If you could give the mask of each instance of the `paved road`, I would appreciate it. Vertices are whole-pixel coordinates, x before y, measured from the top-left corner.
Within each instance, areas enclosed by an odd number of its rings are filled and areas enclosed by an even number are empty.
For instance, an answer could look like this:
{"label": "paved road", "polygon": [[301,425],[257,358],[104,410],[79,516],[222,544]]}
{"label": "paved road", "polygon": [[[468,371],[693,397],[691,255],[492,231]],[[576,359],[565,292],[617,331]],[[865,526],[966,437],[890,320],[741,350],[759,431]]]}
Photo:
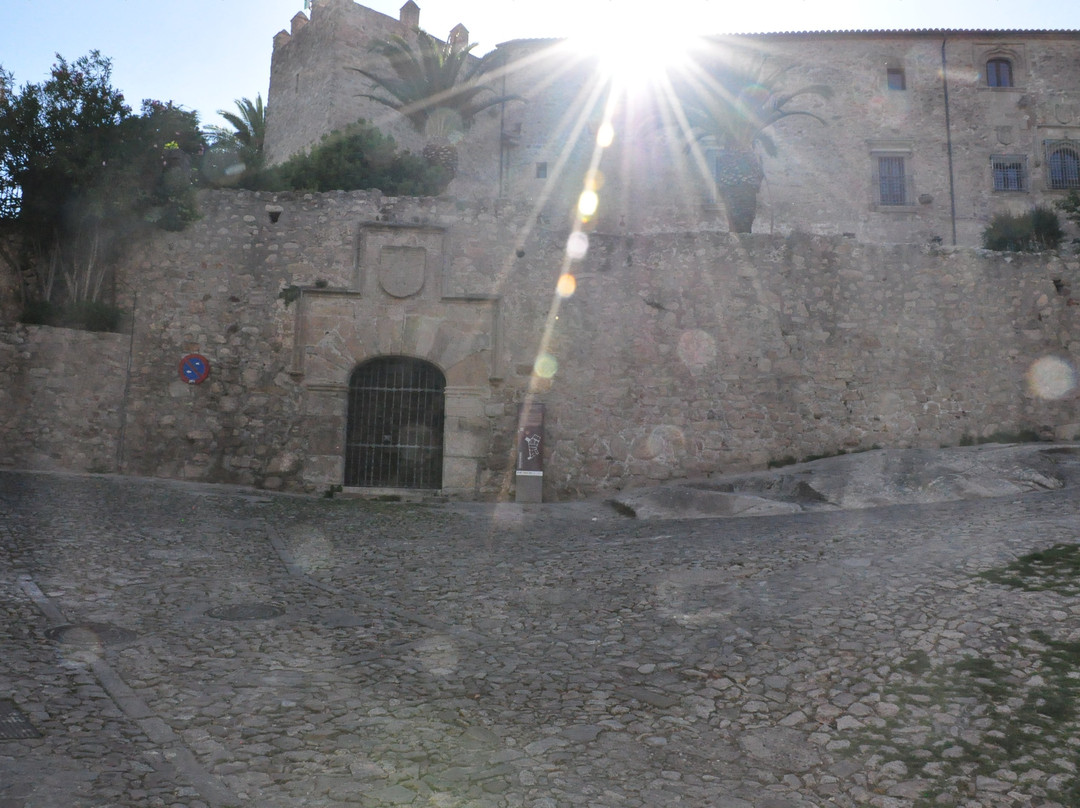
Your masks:
{"label": "paved road", "polygon": [[0,481],[0,709],[0,808],[80,808],[94,806],[363,806],[807,808],[811,806],[1079,806],[1080,725],[1062,701],[1074,681],[1050,653],[1080,641],[1080,600],[1074,592],[1017,590],[976,576],[1038,548],[1078,541],[1078,489],[1000,499],[748,519],[640,522],[597,505],[416,505],[299,498],[244,490],[122,478],[2,472]]}

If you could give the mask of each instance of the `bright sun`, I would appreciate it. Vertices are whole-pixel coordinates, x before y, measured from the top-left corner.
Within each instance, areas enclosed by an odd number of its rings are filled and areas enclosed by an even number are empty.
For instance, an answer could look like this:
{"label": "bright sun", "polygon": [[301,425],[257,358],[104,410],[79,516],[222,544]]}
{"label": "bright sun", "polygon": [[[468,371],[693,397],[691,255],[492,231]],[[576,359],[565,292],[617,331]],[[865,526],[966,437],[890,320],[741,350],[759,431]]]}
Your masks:
{"label": "bright sun", "polygon": [[598,58],[602,70],[611,80],[633,87],[659,79],[665,72],[684,63],[696,43],[696,38],[675,21],[657,14],[652,6],[635,4],[637,11],[632,7],[620,8],[618,13],[612,13],[609,5],[607,13],[601,13],[597,10],[582,13],[568,42],[579,52]]}

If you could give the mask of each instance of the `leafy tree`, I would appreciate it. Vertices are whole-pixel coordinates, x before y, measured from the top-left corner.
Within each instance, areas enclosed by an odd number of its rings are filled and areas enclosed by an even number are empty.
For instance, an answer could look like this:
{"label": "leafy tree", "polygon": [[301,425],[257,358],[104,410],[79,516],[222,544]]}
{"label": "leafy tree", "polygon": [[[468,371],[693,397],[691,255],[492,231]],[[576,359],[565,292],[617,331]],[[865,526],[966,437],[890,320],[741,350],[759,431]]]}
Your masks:
{"label": "leafy tree", "polygon": [[444,170],[408,152],[397,152],[393,139],[362,122],[343,130],[329,134],[309,153],[298,154],[280,166],[264,172],[256,178],[255,187],[270,190],[289,189],[311,191],[378,189],[389,195],[416,196],[436,195],[444,189],[450,179]]}
{"label": "leafy tree", "polygon": [[350,68],[372,81],[383,94],[366,93],[362,95],[399,112],[407,118],[415,130],[430,140],[423,150],[424,158],[444,167],[452,178],[457,166],[457,150],[454,144],[469,127],[480,111],[509,100],[521,100],[519,96],[499,96],[482,80],[493,64],[494,52],[478,60],[470,54],[475,45],[456,47],[452,42],[442,43],[422,31],[416,31],[416,47],[403,37],[397,36],[377,46],[376,52],[386,57],[393,72],[390,76],[355,67]]}
{"label": "leafy tree", "polygon": [[206,126],[205,131],[212,141],[211,149],[224,156],[228,156],[223,167],[223,174],[236,173],[236,167],[240,167],[240,171],[250,173],[259,171],[265,165],[264,146],[266,127],[266,112],[260,93],[253,102],[246,97],[235,101],[237,112],[218,110],[219,114],[232,126],[232,130],[218,126]]}
{"label": "leafy tree", "polygon": [[767,55],[751,54],[730,60],[717,60],[705,66],[708,79],[681,87],[679,97],[684,112],[683,133],[705,150],[710,160],[718,193],[724,202],[731,232],[750,233],[757,209],[757,195],[765,175],[757,148],[771,156],[777,155],[777,147],[768,130],[783,118],[804,115],[824,124],[825,120],[811,111],[788,108],[791,102],[802,96],[832,97],[831,87],[820,84],[808,84],[789,91],[783,88],[786,76],[794,67],[773,65]]}
{"label": "leafy tree", "polygon": [[[70,64],[59,55],[47,81],[0,93],[0,227],[9,238],[0,241],[0,258],[8,263],[20,278],[24,309],[39,313],[100,303],[111,297],[111,269],[124,244],[133,231],[149,222],[176,229],[195,217],[191,162],[202,146],[196,115],[169,104],[145,102],[140,116],[133,116],[121,93],[110,85],[111,62],[94,51]],[[0,71],[4,88],[13,87],[11,74]]]}

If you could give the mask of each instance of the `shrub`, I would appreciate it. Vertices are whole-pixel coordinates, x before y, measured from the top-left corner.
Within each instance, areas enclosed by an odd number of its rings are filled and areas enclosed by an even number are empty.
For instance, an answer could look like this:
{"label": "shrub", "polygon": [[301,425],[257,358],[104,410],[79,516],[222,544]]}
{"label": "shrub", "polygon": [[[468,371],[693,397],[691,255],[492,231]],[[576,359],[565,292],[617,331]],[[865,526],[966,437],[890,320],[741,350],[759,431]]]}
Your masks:
{"label": "shrub", "polygon": [[440,194],[451,179],[445,169],[431,164],[422,158],[407,151],[398,152],[393,139],[362,123],[331,133],[309,152],[296,155],[283,164],[256,173],[249,177],[241,177],[238,184],[257,190],[290,190],[315,192],[377,189],[390,196],[428,196]]}
{"label": "shrub", "polygon": [[118,307],[98,301],[81,301],[65,305],[61,305],[41,300],[34,300],[27,303],[20,316],[20,321],[27,324],[72,328],[90,331],[105,332],[120,332],[123,326],[124,314]]}
{"label": "shrub", "polygon": [[1008,252],[1038,252],[1057,249],[1064,235],[1058,216],[1052,209],[1039,206],[1026,213],[1017,215],[1006,213],[996,214],[982,234],[983,247],[990,250]]}
{"label": "shrub", "polygon": [[1080,193],[1075,188],[1068,193],[1066,197],[1055,203],[1055,207],[1063,212],[1066,219],[1080,226]]}

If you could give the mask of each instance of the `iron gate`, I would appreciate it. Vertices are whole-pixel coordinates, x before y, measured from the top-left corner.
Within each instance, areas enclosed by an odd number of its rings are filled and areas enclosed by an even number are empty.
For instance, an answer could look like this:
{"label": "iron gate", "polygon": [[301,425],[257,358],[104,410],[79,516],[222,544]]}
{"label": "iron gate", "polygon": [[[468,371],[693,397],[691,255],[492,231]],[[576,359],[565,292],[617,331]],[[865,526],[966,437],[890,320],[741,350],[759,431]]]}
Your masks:
{"label": "iron gate", "polygon": [[439,369],[426,361],[404,357],[379,357],[359,365],[351,375],[349,384],[344,485],[348,486],[429,489],[441,489],[444,413],[445,377]]}

